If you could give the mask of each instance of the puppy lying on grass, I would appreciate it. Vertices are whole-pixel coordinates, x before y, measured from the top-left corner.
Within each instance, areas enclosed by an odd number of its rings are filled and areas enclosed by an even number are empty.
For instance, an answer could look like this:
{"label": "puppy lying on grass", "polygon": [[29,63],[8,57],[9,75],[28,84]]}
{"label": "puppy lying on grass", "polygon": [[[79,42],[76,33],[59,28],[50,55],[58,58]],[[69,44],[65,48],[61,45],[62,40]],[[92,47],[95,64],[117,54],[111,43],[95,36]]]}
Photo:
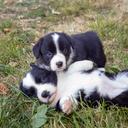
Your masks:
{"label": "puppy lying on grass", "polygon": [[128,107],[128,70],[125,70],[114,74],[105,72],[104,69],[98,68],[96,68],[93,62],[88,60],[83,60],[85,61],[79,61],[72,64],[70,66],[67,71],[55,73],[56,72],[47,71],[46,69],[42,69],[34,65],[31,71],[27,73],[21,83],[20,88],[26,95],[31,94],[30,96],[34,94],[41,102],[46,103],[50,102],[52,106],[57,108],[58,109],[62,110],[63,113],[69,114],[72,112],[73,108],[77,108],[80,98],[87,103],[92,103],[93,106],[98,105],[98,104],[102,99],[108,103],[126,107]]}

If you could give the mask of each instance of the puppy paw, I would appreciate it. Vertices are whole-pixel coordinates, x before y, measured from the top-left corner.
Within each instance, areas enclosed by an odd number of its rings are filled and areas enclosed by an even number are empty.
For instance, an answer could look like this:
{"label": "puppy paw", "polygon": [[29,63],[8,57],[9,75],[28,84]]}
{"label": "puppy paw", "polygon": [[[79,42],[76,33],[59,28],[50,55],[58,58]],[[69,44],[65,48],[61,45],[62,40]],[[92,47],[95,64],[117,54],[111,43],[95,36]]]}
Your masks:
{"label": "puppy paw", "polygon": [[82,60],[84,61],[79,61],[75,62],[72,64],[70,66],[68,70],[69,73],[72,73],[84,70],[84,71],[88,71],[94,68],[95,66],[96,68],[96,64],[93,62],[89,60]]}
{"label": "puppy paw", "polygon": [[60,108],[62,111],[63,112],[68,115],[69,114],[74,110],[76,110],[78,105],[78,103],[76,99],[72,97],[68,96],[70,97],[64,97],[60,99],[59,104]]}
{"label": "puppy paw", "polygon": [[83,69],[87,71],[92,69],[97,66],[96,65],[93,61],[88,60],[84,60],[81,65],[83,68]]}
{"label": "puppy paw", "polygon": [[70,97],[65,97],[60,99],[60,103],[59,104],[62,111],[63,112],[68,115],[69,114],[72,112],[73,108],[73,102],[72,102]]}

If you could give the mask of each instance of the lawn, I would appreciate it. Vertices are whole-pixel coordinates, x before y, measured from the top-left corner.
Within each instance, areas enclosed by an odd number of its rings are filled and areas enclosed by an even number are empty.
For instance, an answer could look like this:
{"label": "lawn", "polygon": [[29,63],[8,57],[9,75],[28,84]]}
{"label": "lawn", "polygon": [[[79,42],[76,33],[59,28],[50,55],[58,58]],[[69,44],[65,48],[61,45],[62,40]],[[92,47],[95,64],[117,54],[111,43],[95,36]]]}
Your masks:
{"label": "lawn", "polygon": [[28,71],[30,62],[34,62],[34,57],[32,53],[32,47],[40,37],[49,32],[56,31],[62,31],[71,34],[93,30],[97,32],[103,43],[104,48],[107,58],[106,70],[112,72],[116,72],[123,69],[128,68],[128,4],[127,0],[113,0],[69,0],[46,0],[48,1],[40,0],[0,0],[0,128],[37,128],[40,126],[46,128],[128,128],[128,108],[120,108],[116,106],[113,106],[108,109],[105,109],[105,103],[101,104],[98,108],[94,109],[95,108],[85,107],[81,102],[80,109],[67,116],[60,112],[56,112],[54,109],[50,108],[46,105],[41,104],[35,99],[30,99],[29,97],[25,97],[20,91],[18,87],[20,81],[23,77],[26,71]]}

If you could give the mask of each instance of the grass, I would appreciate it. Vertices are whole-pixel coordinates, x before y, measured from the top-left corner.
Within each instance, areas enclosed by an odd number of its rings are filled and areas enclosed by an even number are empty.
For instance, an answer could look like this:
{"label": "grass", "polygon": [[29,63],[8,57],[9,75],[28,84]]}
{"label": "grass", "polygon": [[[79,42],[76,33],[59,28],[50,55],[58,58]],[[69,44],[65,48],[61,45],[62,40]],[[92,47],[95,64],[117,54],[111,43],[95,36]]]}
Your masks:
{"label": "grass", "polygon": [[26,71],[29,70],[29,64],[34,61],[32,50],[33,43],[43,34],[53,31],[63,31],[70,34],[87,31],[88,30],[95,30],[99,35],[103,43],[107,59],[106,69],[110,71],[115,72],[124,69],[128,67],[128,37],[127,35],[128,31],[127,16],[124,17],[123,14],[128,12],[123,12],[116,6],[120,4],[117,0],[114,4],[111,0],[71,0],[70,2],[67,0],[55,0],[57,1],[49,0],[46,4],[42,1],[37,0],[33,0],[29,2],[23,1],[19,3],[17,2],[13,2],[7,1],[5,4],[3,0],[0,1],[0,11],[1,16],[0,25],[0,81],[8,87],[9,91],[7,95],[0,95],[0,128],[31,128],[33,123],[40,123],[38,121],[43,122],[42,127],[47,128],[85,128],[83,127],[92,128],[127,128],[128,124],[128,108],[121,108],[114,106],[106,110],[103,103],[96,109],[85,107],[81,102],[81,107],[76,111],[74,111],[71,115],[67,116],[60,112],[56,112],[54,109],[47,107],[46,116],[44,112],[45,121],[44,122],[43,117],[39,118],[39,108],[42,107],[42,111],[45,110],[46,106],[39,103],[37,99],[31,99],[25,96],[19,91],[18,86],[19,83]]}
{"label": "grass", "polygon": [[11,28],[12,26],[12,21],[8,20],[4,20],[0,25],[0,30],[4,31],[5,28]]}
{"label": "grass", "polygon": [[26,13],[26,17],[34,18],[39,17],[46,17],[45,11],[46,10],[41,7],[39,7],[39,8],[31,10],[27,15]]}
{"label": "grass", "polygon": [[125,47],[123,48],[128,48],[128,42],[127,44],[128,40],[127,35],[128,31],[128,27],[126,23],[115,22],[115,21],[111,19],[110,20],[106,20],[108,19],[103,17],[98,17],[94,22],[90,24],[90,26],[92,29],[97,31],[102,39],[104,40],[108,40],[108,38],[112,40],[112,39],[116,42],[122,45],[119,45]]}

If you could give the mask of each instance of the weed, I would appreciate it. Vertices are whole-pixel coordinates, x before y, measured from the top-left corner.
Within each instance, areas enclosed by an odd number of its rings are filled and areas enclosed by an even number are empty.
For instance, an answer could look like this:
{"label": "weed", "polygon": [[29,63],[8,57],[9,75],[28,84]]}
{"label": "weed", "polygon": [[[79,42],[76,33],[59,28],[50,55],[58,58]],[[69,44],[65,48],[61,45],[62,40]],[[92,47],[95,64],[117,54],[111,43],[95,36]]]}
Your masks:
{"label": "weed", "polygon": [[[6,8],[4,8],[4,1],[0,0],[0,8],[1,12],[6,12],[6,15],[0,12],[2,20],[0,22],[0,32],[1,36],[0,41],[0,82],[5,83],[9,89],[8,95],[0,96],[0,128],[31,128],[34,121],[38,124],[38,118],[40,118],[39,109],[40,107],[44,107],[45,112],[43,117],[46,117],[47,121],[43,120],[45,124],[41,124],[39,125],[45,128],[85,128],[83,127],[92,128],[127,128],[128,124],[128,108],[120,108],[116,106],[113,106],[106,110],[104,104],[102,104],[97,108],[91,108],[81,103],[80,109],[74,111],[71,115],[67,116],[64,114],[46,106],[39,103],[38,99],[31,99],[25,96],[20,92],[19,88],[19,84],[21,80],[25,74],[30,68],[29,64],[35,60],[32,54],[32,42],[34,42],[35,36],[35,31],[42,35],[42,31],[46,32],[50,32],[53,30],[57,30],[62,31],[69,32],[69,29],[71,29],[71,33],[75,33],[79,31],[83,32],[87,30],[95,30],[99,35],[103,43],[107,59],[106,69],[112,72],[116,72],[120,70],[124,69],[128,67],[128,35],[127,37],[128,29],[127,23],[120,19],[118,13],[114,7],[121,3],[117,3],[113,4],[113,1],[109,0],[55,0],[48,0],[46,4],[43,5],[44,1],[38,0],[21,1],[12,5],[8,3]],[[32,22],[28,26],[33,27],[34,31],[29,31],[25,28],[19,28],[13,25],[23,23],[22,27],[24,27],[24,19],[25,17],[25,21],[32,18]],[[13,13],[18,14],[25,16],[20,19],[16,17],[12,18]],[[7,28],[12,30],[8,33],[4,34],[3,31]],[[45,21],[48,25],[41,26]],[[72,25],[70,26],[71,23],[73,23],[73,29],[72,31]],[[37,17],[41,17],[38,22]],[[43,108],[41,108],[41,112],[43,112]],[[31,22],[25,22],[26,24]]]}
{"label": "weed", "polygon": [[11,28],[13,23],[12,22],[11,20],[4,20],[4,21],[0,23],[0,30],[3,31],[5,30],[3,29],[10,28]]}

